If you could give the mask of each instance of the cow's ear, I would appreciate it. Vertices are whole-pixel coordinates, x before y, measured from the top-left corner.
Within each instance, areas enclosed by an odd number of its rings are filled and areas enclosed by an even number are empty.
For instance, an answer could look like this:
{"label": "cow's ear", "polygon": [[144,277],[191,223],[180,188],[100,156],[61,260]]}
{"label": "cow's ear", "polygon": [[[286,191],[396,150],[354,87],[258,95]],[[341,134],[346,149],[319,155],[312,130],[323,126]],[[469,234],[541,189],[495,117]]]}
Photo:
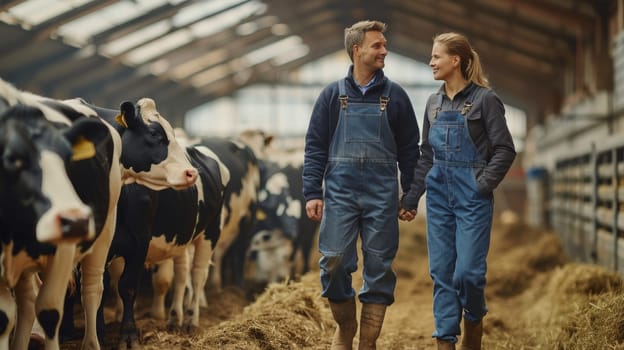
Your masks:
{"label": "cow's ear", "polygon": [[119,114],[115,117],[115,121],[122,126],[127,129],[128,127],[128,126],[125,119],[125,115],[123,114]]}
{"label": "cow's ear", "polygon": [[64,131],[64,135],[69,142],[71,143],[73,152],[72,156],[72,160],[75,161],[91,158],[96,154],[96,144],[98,144],[110,137],[110,133],[108,129],[99,119],[84,117],[76,120],[71,127]]}
{"label": "cow's ear", "polygon": [[136,125],[137,118],[136,111],[134,103],[128,101],[124,101],[120,106],[120,114],[115,117],[116,122],[121,125],[126,129],[130,128],[134,125]]}

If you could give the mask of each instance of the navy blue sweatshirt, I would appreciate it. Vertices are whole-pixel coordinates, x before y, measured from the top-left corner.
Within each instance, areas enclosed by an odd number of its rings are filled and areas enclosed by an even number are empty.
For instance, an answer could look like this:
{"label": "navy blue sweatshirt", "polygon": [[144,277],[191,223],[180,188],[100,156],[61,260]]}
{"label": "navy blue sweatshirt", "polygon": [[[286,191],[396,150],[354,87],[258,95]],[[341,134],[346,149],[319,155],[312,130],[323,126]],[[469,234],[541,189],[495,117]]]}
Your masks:
{"label": "navy blue sweatshirt", "polygon": [[[324,88],[315,103],[306,135],[303,175],[303,193],[306,201],[323,198],[323,180],[328,158],[329,149],[339,117],[340,107],[338,82],[336,81]],[[397,147],[397,161],[401,176],[401,186],[405,193],[410,185],[420,153],[419,148],[420,134],[417,122],[411,102],[405,90],[398,84],[392,82],[387,110],[387,114]],[[376,72],[373,85],[363,95],[353,77],[353,66],[350,66],[346,81],[346,88],[349,102],[363,103],[378,103],[385,86],[388,81],[382,70]]]}

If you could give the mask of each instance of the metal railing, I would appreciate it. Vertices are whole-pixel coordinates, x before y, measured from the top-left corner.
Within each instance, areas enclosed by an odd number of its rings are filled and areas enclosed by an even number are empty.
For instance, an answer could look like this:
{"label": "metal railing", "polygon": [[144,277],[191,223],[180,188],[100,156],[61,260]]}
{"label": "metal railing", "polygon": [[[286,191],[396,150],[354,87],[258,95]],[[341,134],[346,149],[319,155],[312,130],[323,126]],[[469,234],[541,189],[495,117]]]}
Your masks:
{"label": "metal railing", "polygon": [[560,237],[565,251],[573,260],[598,264],[618,272],[624,277],[624,138],[620,135],[593,146],[589,151],[570,155],[557,160],[554,171],[549,175],[551,206],[550,210],[551,224]]}

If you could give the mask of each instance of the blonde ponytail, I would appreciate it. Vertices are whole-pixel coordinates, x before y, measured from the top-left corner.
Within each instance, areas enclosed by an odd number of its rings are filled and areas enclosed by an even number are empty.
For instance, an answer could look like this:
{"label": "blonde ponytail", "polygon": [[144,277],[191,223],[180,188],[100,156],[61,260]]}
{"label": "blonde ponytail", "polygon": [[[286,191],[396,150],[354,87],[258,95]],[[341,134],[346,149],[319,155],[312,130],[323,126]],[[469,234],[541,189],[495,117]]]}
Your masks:
{"label": "blonde ponytail", "polygon": [[468,63],[465,75],[468,80],[480,86],[485,87],[489,87],[489,82],[483,71],[483,70],[478,53],[473,49],[471,49],[471,53],[472,59]]}

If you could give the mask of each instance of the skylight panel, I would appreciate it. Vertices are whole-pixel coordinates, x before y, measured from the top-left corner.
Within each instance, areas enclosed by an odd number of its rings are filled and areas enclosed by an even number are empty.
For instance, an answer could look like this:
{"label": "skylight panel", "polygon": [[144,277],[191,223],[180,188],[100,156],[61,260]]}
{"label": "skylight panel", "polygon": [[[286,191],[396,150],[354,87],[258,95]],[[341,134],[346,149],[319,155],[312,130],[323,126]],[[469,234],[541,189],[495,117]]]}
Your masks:
{"label": "skylight panel", "polygon": [[215,64],[225,60],[228,56],[227,50],[222,48],[222,49],[213,50],[181,64],[175,66],[168,72],[171,77],[177,80],[182,80]]}
{"label": "skylight panel", "polygon": [[91,37],[123,23],[127,22],[166,4],[168,0],[125,0],[113,4],[93,13],[83,16],[60,27],[57,33],[68,40],[81,45],[87,44]]}
{"label": "skylight panel", "polygon": [[186,7],[179,11],[172,19],[172,24],[177,27],[181,27],[223,10],[227,8],[243,2],[242,0],[214,0],[210,1],[201,1]]}
{"label": "skylight panel", "polygon": [[182,29],[179,30],[131,51],[127,55],[124,61],[135,65],[139,65],[167,52],[171,51],[188,43],[194,39],[189,30]]}
{"label": "skylight panel", "polygon": [[243,58],[244,62],[246,62],[248,66],[252,66],[270,59],[287,51],[292,49],[294,47],[301,45],[303,41],[301,37],[294,35],[278,41],[248,53]]}
{"label": "skylight panel", "polygon": [[193,76],[190,80],[191,84],[197,88],[200,88],[220,79],[225,77],[231,73],[232,73],[231,69],[227,63],[224,63],[205,71]]}
{"label": "skylight panel", "polygon": [[252,15],[264,13],[266,10],[266,5],[257,1],[252,1],[232,9],[198,22],[189,27],[197,37],[205,37],[219,32],[225,29],[236,25],[246,18]]}
{"label": "skylight panel", "polygon": [[121,54],[145,43],[161,36],[168,32],[170,30],[171,26],[168,20],[163,20],[150,25],[109,42],[101,47],[100,51],[103,55],[116,56]]}
{"label": "skylight panel", "polygon": [[275,66],[279,66],[303,57],[309,53],[311,49],[306,45],[302,44],[296,46],[285,52],[271,59],[271,63]]}
{"label": "skylight panel", "polygon": [[251,35],[259,30],[264,29],[264,28],[278,24],[279,20],[277,16],[265,16],[249,22],[240,24],[236,29],[236,33],[241,36]]}
{"label": "skylight panel", "polygon": [[19,19],[28,27],[33,27],[73,9],[90,2],[94,0],[57,0],[53,1],[47,0],[28,0],[10,8],[8,11],[11,15]]}

